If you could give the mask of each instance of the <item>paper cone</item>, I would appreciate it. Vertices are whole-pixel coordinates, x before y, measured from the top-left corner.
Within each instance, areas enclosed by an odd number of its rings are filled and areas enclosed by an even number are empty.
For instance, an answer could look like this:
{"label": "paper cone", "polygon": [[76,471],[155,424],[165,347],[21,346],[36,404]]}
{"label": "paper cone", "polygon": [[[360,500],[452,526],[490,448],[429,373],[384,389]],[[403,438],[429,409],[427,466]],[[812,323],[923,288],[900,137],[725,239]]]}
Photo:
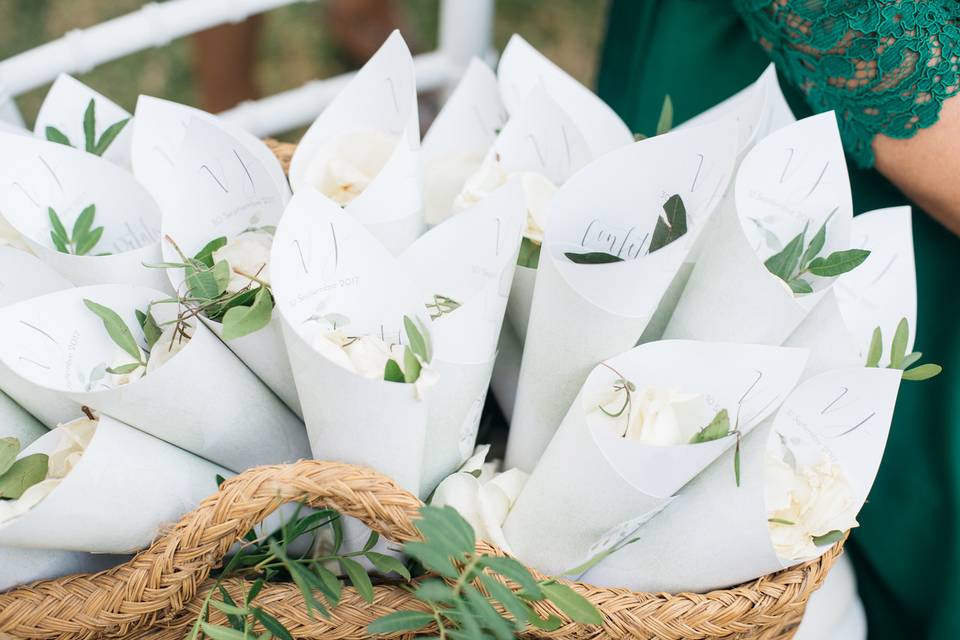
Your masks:
{"label": "paper cone", "polygon": [[175,178],[174,164],[185,139],[189,139],[187,128],[192,120],[197,119],[208,123],[228,135],[245,149],[249,155],[257,159],[270,178],[284,203],[289,199],[290,192],[286,177],[276,157],[264,143],[248,132],[204,111],[185,105],[141,94],[137,102],[136,117],[132,133],[132,168],[137,179],[150,192],[162,209],[168,209],[163,199],[177,193],[178,185]]}
{"label": "paper cone", "polygon": [[431,125],[423,139],[421,155],[424,169],[424,207],[426,223],[432,225],[439,224],[451,214],[454,200],[461,190],[466,179],[479,168],[488,150],[506,121],[507,115],[500,101],[496,76],[486,64],[477,58],[473,58],[456,87]]}
{"label": "paper cone", "polygon": [[[596,406],[621,376],[634,383],[639,394],[648,386],[703,395],[710,413],[702,416],[705,427],[719,410],[727,409],[732,425],[747,433],[776,409],[799,379],[807,356],[803,350],[742,345],[680,341],[662,341],[637,347],[593,369],[503,525],[509,546],[519,559],[551,575],[562,575],[596,555],[623,543],[643,522],[665,506],[682,487],[737,441],[735,435],[699,444],[657,446],[626,439],[611,431],[627,420],[599,416]],[[577,511],[577,518],[569,517],[571,507]]]}
{"label": "paper cone", "polygon": [[[556,195],[541,254],[505,465],[531,471],[590,370],[600,361],[624,351],[635,345],[727,185],[733,162],[733,131],[723,127],[709,127],[659,136],[608,154],[572,176]],[[687,211],[688,232],[653,254],[642,255],[667,197],[679,193]],[[564,251],[596,251],[623,253],[624,262],[595,265],[578,265],[565,258]]]}
{"label": "paper cone", "polygon": [[840,467],[851,488],[854,505],[860,509],[873,482],[886,441],[900,378],[899,370],[857,368],[831,371],[805,381],[791,394],[775,416],[762,424],[741,442],[741,485],[737,487],[733,471],[733,450],[728,450],[685,488],[666,508],[637,532],[637,540],[608,557],[581,578],[591,584],[617,586],[645,592],[700,592],[729,587],[804,561],[779,559],[770,538],[767,507],[764,502],[764,455],[770,439],[783,437],[792,446],[825,448]]}
{"label": "paper cone", "polygon": [[531,90],[539,83],[543,83],[550,95],[566,110],[570,117],[582,130],[594,158],[617,148],[629,144],[634,140],[630,130],[608,105],[589,90],[541,54],[516,33],[511,38],[501,56],[497,71],[503,103],[512,117],[522,106]]}
{"label": "paper cone", "polygon": [[[239,140],[219,129],[214,122],[194,118],[186,128],[184,141],[175,157],[172,175],[175,189],[161,200],[171,204],[164,212],[162,230],[164,238],[171,238],[187,256],[194,256],[208,243],[218,237],[235,238],[247,229],[277,226],[283,211],[286,194],[279,190],[265,167]],[[299,415],[300,407],[279,323],[272,322],[267,327],[252,334],[225,343],[290,409]],[[166,269],[173,288],[183,295],[183,269]],[[168,240],[162,246],[164,261],[180,263],[182,259]],[[222,323],[203,317],[204,321],[218,336],[222,336]]]}
{"label": "paper cone", "polygon": [[[150,302],[167,297],[159,291],[123,285],[102,285],[68,290],[25,301],[0,310],[0,321],[5,338],[0,344],[0,362],[37,387],[64,393],[67,397],[232,470],[241,471],[252,466],[295,461],[310,455],[304,425],[201,323],[194,323],[191,340],[171,359],[141,379],[113,388],[100,376],[119,351],[106,332],[100,319],[83,305],[85,297],[118,312],[141,345],[145,343],[133,310],[144,310]],[[176,317],[176,305],[172,303],[153,304],[153,314],[160,325]]]}
{"label": "paper cone", "polygon": [[[229,475],[223,468],[152,437],[104,415],[100,419],[93,438],[75,467],[45,499],[24,514],[0,525],[0,545],[32,549],[57,549],[103,553],[129,553],[148,546],[164,527],[175,522],[217,489],[216,475]],[[39,439],[21,454],[50,453],[55,449],[62,435],[62,429],[55,429]]]}
{"label": "paper cone", "polygon": [[[152,198],[126,171],[91,154],[54,143],[0,133],[0,140],[5,152],[0,159],[0,210],[7,221],[24,237],[32,252],[75,285],[106,283],[133,284],[163,289],[167,287],[166,277],[160,270],[144,268],[143,263],[157,262],[160,256],[159,239],[160,213]],[[52,241],[48,207],[55,209],[69,234],[82,209],[91,204],[96,204],[94,227],[104,227],[103,236],[89,254],[81,256],[65,254],[56,250]],[[106,256],[93,255],[101,252],[111,252]]]}
{"label": "paper cone", "polygon": [[[514,179],[474,206],[427,232],[401,255],[399,265],[411,275],[427,305],[432,321],[430,329],[435,351],[434,360],[439,376],[429,407],[423,475],[420,494],[429,495],[440,481],[459,467],[473,453],[480,418],[492,371],[523,229],[526,223],[526,204],[519,179]],[[438,306],[430,307],[436,294],[456,300],[460,307],[443,314]]]}
{"label": "paper cone", "polygon": [[780,249],[807,224],[807,243],[829,217],[825,246],[819,255],[850,248],[852,207],[848,176],[834,113],[816,115],[779,130],[758,143],[743,160],[735,183],[733,206],[723,206],[703,241],[703,250],[663,336],[670,338],[682,338],[780,344],[788,337],[836,279],[807,275],[814,293],[795,296],[786,284],[767,270],[763,261]]}
{"label": "paper cone", "polygon": [[516,391],[520,371],[523,347],[511,324],[507,322],[502,327],[494,369],[491,376],[491,390],[500,408],[508,423],[511,422],[516,399]]}
{"label": "paper cone", "polygon": [[[85,112],[91,99],[95,104],[95,132],[97,142],[108,127],[120,121],[131,118],[131,114],[115,103],[69,75],[61,73],[51,86],[38,112],[34,128],[35,136],[47,140],[46,129],[53,126],[66,136],[74,147],[81,150],[86,149],[84,126]],[[126,169],[130,168],[130,150],[133,125],[132,121],[127,123],[110,145],[100,157]]]}
{"label": "paper cone", "polygon": [[298,145],[290,165],[290,184],[295,192],[309,187],[306,180],[307,169],[322,145],[331,141],[336,135],[359,130],[372,130],[397,137],[396,146],[390,158],[363,192],[344,208],[346,213],[356,218],[396,256],[416,239],[423,229],[421,172],[418,154],[420,140],[415,76],[412,57],[399,31],[394,31],[378,51],[364,66],[311,126]]}

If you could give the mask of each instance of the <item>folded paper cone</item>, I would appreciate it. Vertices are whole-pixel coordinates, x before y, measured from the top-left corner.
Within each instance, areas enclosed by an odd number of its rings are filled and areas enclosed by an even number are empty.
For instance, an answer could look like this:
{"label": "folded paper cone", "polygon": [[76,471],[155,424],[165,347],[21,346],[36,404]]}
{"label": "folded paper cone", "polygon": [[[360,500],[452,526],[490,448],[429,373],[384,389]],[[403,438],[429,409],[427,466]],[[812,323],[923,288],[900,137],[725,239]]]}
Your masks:
{"label": "folded paper cone", "polygon": [[[0,309],[0,323],[7,338],[0,345],[0,361],[35,386],[63,393],[75,402],[85,405],[237,472],[256,465],[294,461],[310,454],[303,424],[202,323],[191,321],[191,339],[165,363],[141,378],[116,386],[106,383],[104,369],[121,350],[112,341],[99,317],[87,308],[82,300],[88,299],[116,311],[141,345],[146,343],[133,311],[146,309],[150,303],[167,297],[159,291],[124,285],[100,285],[57,292]],[[160,326],[176,317],[177,303],[153,304],[153,314]],[[128,354],[123,362],[133,360]]]}
{"label": "folded paper cone", "polygon": [[[91,441],[70,473],[39,503],[21,515],[0,524],[0,546],[34,549],[50,549],[108,553],[128,553],[149,545],[165,526],[174,523],[217,488],[216,476],[229,474],[225,469],[139,431],[107,416],[101,416]],[[58,428],[43,436],[22,452],[21,456],[55,451],[63,434],[63,428]]]}

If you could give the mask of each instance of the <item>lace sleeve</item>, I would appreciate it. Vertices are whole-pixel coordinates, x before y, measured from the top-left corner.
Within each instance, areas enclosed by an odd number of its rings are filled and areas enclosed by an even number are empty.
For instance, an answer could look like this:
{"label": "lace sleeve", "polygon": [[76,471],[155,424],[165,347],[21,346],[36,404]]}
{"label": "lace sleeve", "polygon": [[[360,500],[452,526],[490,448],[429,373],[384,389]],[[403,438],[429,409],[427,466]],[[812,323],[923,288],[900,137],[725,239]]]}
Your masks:
{"label": "lace sleeve", "polygon": [[938,120],[941,103],[958,91],[958,55],[960,51],[960,0],[734,0],[754,39],[770,54],[782,76],[804,93],[814,111],[835,110],[846,148],[860,166],[873,165],[872,139],[879,133],[895,138],[907,138]]}

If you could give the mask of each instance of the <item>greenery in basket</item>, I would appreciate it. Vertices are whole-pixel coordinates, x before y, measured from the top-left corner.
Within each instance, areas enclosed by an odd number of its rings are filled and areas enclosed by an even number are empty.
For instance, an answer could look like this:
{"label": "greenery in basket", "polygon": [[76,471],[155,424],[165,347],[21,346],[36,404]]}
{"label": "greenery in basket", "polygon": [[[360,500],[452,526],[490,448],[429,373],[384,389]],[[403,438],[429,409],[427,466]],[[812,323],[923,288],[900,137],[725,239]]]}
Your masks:
{"label": "greenery in basket", "polygon": [[[88,103],[83,116],[84,150],[97,156],[102,156],[129,122],[129,117],[114,123],[107,127],[99,138],[96,135],[96,109],[95,102],[92,98]],[[74,145],[66,135],[54,126],[47,126],[45,132],[47,140],[53,142],[73,147]]]}
{"label": "greenery in basket", "polygon": [[[532,625],[545,630],[557,629],[563,622],[554,615],[542,619],[533,609],[532,603],[549,601],[574,620],[587,624],[602,624],[600,614],[587,600],[565,585],[549,580],[536,580],[524,566],[514,559],[477,553],[475,535],[471,526],[452,508],[424,506],[415,524],[424,541],[406,543],[402,549],[411,559],[411,569],[397,558],[374,551],[380,537],[373,532],[360,550],[349,552],[342,551],[343,535],[339,513],[326,508],[303,516],[300,509],[278,530],[260,541],[252,531],[246,535],[240,550],[227,563],[208,592],[188,638],[219,640],[293,640],[290,631],[256,602],[265,584],[291,580],[301,592],[308,615],[328,618],[341,599],[344,587],[350,584],[367,603],[374,602],[374,582],[406,588],[427,610],[398,611],[384,616],[369,625],[371,635],[422,630],[440,638],[480,640],[486,638],[508,640]],[[247,580],[246,593],[240,598],[233,597],[224,586],[224,579],[241,576]],[[303,535],[313,536],[315,542],[308,553],[294,555],[289,545]],[[227,624],[211,622],[211,610],[223,612]],[[357,560],[365,558],[378,572],[371,577]],[[317,541],[328,539],[327,552]]]}
{"label": "greenery in basket", "polygon": [[49,459],[47,455],[39,453],[30,455],[17,460],[21,447],[20,441],[13,437],[0,438],[0,500],[15,500],[20,498],[26,490],[44,480],[47,476]]}

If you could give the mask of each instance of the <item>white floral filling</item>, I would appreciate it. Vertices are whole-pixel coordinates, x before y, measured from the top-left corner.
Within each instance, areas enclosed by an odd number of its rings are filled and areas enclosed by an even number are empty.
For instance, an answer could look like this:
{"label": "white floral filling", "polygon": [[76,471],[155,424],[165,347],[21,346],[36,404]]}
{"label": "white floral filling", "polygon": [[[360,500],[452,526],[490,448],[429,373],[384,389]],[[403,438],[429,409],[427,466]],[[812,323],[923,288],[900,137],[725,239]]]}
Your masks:
{"label": "white floral filling", "polygon": [[342,133],[332,138],[319,147],[307,166],[305,177],[307,182],[319,191],[344,207],[362,193],[376,177],[390,158],[399,141],[399,137],[371,129],[365,129]]}
{"label": "white floral filling", "polygon": [[[155,371],[183,349],[190,340],[190,330],[188,326],[186,336],[176,330],[176,325],[172,324],[165,328],[147,356],[141,348],[141,361],[146,357],[147,367],[139,366],[127,373],[107,374],[110,386],[115,387],[132,383],[146,375]],[[132,357],[118,346],[110,368],[116,368],[132,363]]]}
{"label": "white floral filling", "polygon": [[240,234],[212,254],[214,263],[224,260],[230,265],[230,279],[226,289],[227,293],[238,293],[253,282],[254,288],[261,286],[249,278],[236,272],[241,272],[269,284],[270,280],[269,265],[270,254],[273,237],[268,233],[261,231],[248,231]]}
{"label": "white floral filling", "polygon": [[711,414],[703,396],[699,394],[682,392],[677,389],[647,387],[637,392],[630,393],[630,403],[625,407],[626,391],[611,388],[593,400],[589,408],[588,419],[626,438],[650,445],[663,446],[686,444],[711,421]]}

